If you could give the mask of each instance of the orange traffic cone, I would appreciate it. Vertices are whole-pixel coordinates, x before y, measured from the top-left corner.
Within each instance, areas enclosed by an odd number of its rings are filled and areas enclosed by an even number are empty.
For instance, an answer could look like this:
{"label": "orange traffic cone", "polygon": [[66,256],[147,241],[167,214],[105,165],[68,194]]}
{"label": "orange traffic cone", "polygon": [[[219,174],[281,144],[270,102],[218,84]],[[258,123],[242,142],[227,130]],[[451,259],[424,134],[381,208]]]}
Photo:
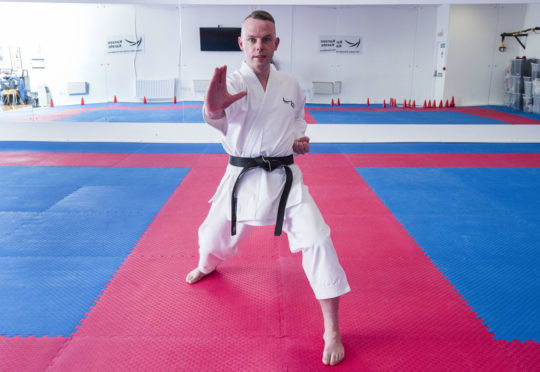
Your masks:
{"label": "orange traffic cone", "polygon": [[143,104],[147,104],[147,100],[145,95],[144,97],[143,102]]}
{"label": "orange traffic cone", "polygon": [[118,97],[114,96],[114,103],[117,103],[117,98]]}

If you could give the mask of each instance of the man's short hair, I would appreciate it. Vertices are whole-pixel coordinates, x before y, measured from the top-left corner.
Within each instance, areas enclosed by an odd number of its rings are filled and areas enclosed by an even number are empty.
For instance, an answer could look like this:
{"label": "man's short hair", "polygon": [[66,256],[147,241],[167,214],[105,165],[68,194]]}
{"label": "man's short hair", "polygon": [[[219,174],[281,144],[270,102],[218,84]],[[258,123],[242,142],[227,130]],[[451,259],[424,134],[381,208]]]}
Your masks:
{"label": "man's short hair", "polygon": [[258,20],[269,21],[275,24],[275,21],[273,17],[269,12],[262,10],[255,10],[250,14],[246,17],[244,21],[251,18]]}

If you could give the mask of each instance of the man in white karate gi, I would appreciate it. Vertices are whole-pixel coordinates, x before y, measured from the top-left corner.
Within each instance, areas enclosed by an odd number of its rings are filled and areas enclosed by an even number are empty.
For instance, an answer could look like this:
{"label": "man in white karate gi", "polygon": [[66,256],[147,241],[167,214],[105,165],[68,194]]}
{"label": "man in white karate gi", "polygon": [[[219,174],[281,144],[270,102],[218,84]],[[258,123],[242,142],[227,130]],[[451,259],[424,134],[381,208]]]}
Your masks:
{"label": "man in white karate gi", "polygon": [[215,270],[218,264],[236,255],[238,243],[250,233],[251,226],[276,225],[275,235],[279,235],[282,228],[287,234],[291,251],[295,253],[301,251],[304,270],[322,310],[324,321],[324,346],[322,362],[327,365],[336,365],[344,359],[344,351],[338,321],[339,296],[350,291],[344,271],[340,265],[330,237],[330,230],[304,184],[301,171],[294,163],[293,154],[303,154],[309,151],[309,138],[304,135],[306,127],[304,116],[305,97],[297,81],[289,74],[277,71],[271,63],[273,55],[279,44],[275,31],[275,23],[273,17],[265,11],[255,11],[245,19],[238,42],[244,54],[244,61],[239,70],[227,77],[227,67],[216,68],[205,98],[203,113],[206,122],[223,133],[222,143],[229,156],[229,165],[213,198],[209,214],[199,229],[199,265],[186,278],[187,283],[194,284]]}

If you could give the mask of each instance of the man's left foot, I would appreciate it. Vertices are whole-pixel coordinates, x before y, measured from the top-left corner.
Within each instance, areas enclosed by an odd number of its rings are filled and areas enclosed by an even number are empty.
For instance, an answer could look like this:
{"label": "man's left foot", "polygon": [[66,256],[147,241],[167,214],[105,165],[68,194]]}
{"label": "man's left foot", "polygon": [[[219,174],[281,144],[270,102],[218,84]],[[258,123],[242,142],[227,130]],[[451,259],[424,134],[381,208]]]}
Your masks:
{"label": "man's left foot", "polygon": [[332,366],[338,364],[344,360],[345,354],[344,347],[341,340],[341,335],[338,333],[334,333],[330,334],[325,334],[323,337],[325,344],[322,360],[323,364]]}

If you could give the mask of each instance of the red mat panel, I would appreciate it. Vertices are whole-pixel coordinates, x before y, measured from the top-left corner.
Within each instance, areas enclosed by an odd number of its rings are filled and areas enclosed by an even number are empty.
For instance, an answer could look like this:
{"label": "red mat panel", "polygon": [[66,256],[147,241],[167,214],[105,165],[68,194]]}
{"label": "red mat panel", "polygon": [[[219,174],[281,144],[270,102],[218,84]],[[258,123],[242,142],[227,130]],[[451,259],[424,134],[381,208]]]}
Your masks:
{"label": "red mat panel", "polygon": [[55,357],[68,342],[70,338],[64,337],[4,337],[0,336],[0,371],[10,371],[41,372],[46,370],[51,364]]}

